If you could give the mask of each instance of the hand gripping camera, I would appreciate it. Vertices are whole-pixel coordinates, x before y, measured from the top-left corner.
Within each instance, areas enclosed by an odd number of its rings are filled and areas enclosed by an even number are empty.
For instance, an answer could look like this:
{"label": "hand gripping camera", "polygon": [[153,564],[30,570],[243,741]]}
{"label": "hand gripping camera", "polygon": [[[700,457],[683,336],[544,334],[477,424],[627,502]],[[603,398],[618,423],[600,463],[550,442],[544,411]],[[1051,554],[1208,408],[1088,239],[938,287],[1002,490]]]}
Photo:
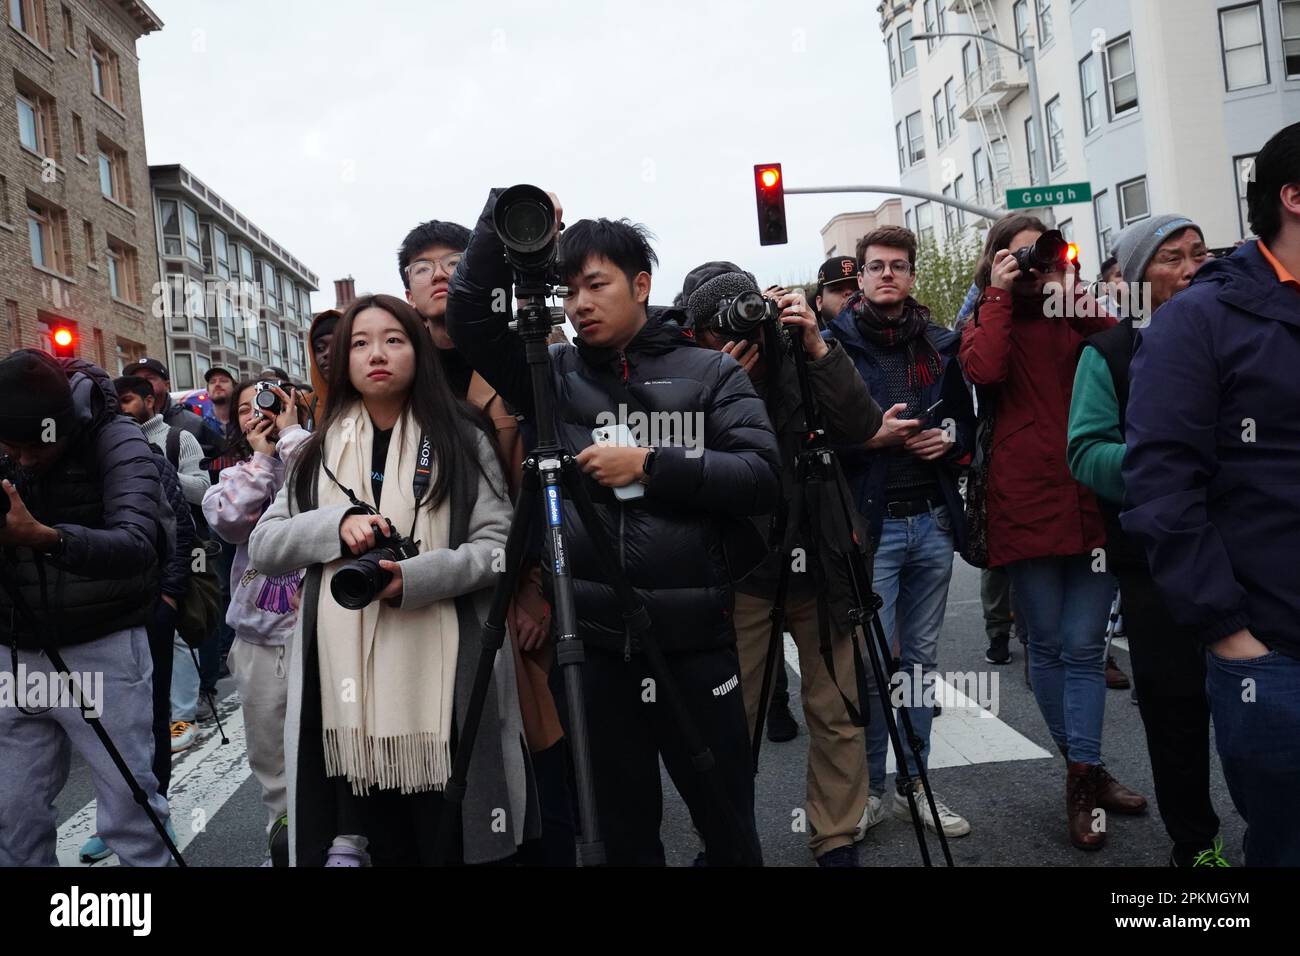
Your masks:
{"label": "hand gripping camera", "polygon": [[385,519],[388,526],[388,534],[378,534],[375,547],[339,568],[331,580],[331,593],[337,603],[350,610],[360,610],[373,602],[378,594],[391,582],[393,575],[379,566],[379,562],[384,560],[396,562],[417,556],[420,552],[416,543],[401,534]]}

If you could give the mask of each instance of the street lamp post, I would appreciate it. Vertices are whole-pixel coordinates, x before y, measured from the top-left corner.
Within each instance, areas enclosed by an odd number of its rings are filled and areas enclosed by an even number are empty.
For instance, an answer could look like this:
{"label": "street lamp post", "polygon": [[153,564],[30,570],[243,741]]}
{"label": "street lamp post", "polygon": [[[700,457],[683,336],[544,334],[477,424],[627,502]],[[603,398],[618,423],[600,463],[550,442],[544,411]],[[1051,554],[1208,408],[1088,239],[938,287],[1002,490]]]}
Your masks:
{"label": "street lamp post", "polygon": [[[994,38],[968,32],[927,32],[913,35],[913,40],[937,40],[951,36],[969,37],[995,45],[1016,55],[1026,67],[1033,134],[1038,148],[1031,153],[1034,168],[1029,171],[1035,181],[1030,185],[1041,188],[1048,185],[1045,130],[1036,67],[1035,48],[1029,43],[1019,50]],[[1048,225],[1054,225],[1054,215],[1051,207],[1046,207]]]}

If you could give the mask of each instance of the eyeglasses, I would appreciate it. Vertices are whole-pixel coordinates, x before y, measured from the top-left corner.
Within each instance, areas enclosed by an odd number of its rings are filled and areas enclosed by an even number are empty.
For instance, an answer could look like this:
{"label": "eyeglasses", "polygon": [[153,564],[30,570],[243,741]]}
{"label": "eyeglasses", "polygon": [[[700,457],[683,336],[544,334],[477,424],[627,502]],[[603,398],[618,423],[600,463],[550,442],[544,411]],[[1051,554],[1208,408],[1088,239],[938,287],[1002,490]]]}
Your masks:
{"label": "eyeglasses", "polygon": [[447,276],[451,276],[463,257],[463,253],[458,252],[434,259],[419,259],[407,266],[405,270],[409,280],[413,281],[430,279],[437,268],[441,267]]}
{"label": "eyeglasses", "polygon": [[864,264],[863,271],[870,276],[877,277],[883,274],[887,267],[892,274],[903,276],[910,275],[913,271],[913,266],[908,261],[898,260],[887,263],[880,260],[873,260]]}

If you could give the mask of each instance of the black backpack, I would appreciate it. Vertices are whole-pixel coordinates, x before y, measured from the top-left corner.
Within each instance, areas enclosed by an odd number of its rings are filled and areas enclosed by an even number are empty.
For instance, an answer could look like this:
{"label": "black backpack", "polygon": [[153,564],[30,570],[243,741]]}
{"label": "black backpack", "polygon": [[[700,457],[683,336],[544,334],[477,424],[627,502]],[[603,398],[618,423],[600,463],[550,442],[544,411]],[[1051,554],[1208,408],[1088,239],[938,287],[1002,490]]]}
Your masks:
{"label": "black backpack", "polygon": [[[212,536],[200,509],[191,505],[195,526],[194,552],[190,559],[190,574],[186,592],[177,609],[177,631],[188,646],[197,648],[213,633],[213,629],[219,625],[222,612],[222,589],[217,569],[222,547]],[[169,425],[165,453],[167,460],[178,470],[181,428]]]}

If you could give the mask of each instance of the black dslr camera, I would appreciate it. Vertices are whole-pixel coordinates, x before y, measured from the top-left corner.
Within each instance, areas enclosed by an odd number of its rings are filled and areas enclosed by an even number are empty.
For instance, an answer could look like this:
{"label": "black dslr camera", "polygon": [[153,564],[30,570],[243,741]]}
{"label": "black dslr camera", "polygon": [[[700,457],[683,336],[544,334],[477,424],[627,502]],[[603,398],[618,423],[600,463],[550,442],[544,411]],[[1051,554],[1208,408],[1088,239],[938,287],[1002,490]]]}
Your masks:
{"label": "black dslr camera", "polygon": [[1024,279],[1029,277],[1029,273],[1032,269],[1041,275],[1065,271],[1074,264],[1070,252],[1070,244],[1059,230],[1049,230],[1041,235],[1032,245],[1016,250],[1013,254]]}
{"label": "black dslr camera", "polygon": [[779,320],[781,310],[775,301],[756,291],[745,291],[733,296],[721,299],[714,315],[704,322],[704,327],[722,336],[735,340],[759,338],[765,322],[778,330],[782,329]]}
{"label": "black dslr camera", "polygon": [[284,407],[283,402],[273,389],[277,387],[289,394],[294,387],[292,383],[272,380],[258,381],[255,386],[254,405],[254,417],[262,417],[263,415],[276,416],[282,412]]}
{"label": "black dslr camera", "polygon": [[389,534],[378,534],[375,547],[339,568],[331,579],[331,592],[336,602],[347,609],[358,610],[368,606],[392,580],[392,573],[379,567],[379,561],[384,560],[396,562],[417,556],[420,552],[417,544],[396,530],[388,521]]}

